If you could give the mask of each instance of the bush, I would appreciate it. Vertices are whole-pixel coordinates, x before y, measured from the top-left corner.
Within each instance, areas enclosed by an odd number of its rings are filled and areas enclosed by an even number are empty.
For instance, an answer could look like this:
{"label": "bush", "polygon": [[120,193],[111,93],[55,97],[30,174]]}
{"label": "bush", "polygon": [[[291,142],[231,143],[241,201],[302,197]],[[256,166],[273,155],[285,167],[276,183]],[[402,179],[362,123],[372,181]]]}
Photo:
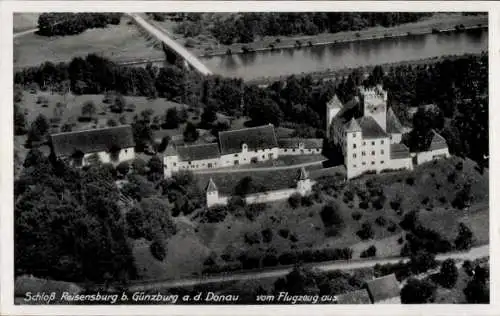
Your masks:
{"label": "bush", "polygon": [[404,215],[404,219],[400,222],[400,226],[405,230],[412,230],[417,226],[418,222],[418,212],[416,211],[412,211]]}
{"label": "bush", "polygon": [[439,274],[439,282],[443,287],[450,288],[450,289],[454,287],[457,281],[458,277],[458,270],[455,265],[455,263],[453,259],[447,259],[442,263],[441,268]]}
{"label": "bush", "polygon": [[246,232],[244,236],[245,243],[250,244],[248,245],[259,244],[260,242],[260,237],[258,233],[254,232]]}
{"label": "bush", "polygon": [[388,226],[387,229],[388,231],[392,233],[396,231],[397,229],[397,225],[393,222],[391,221]]}
{"label": "bush", "polygon": [[470,249],[474,240],[473,234],[469,227],[462,223],[460,223],[459,226],[459,231],[457,236],[455,240],[455,247],[459,250],[465,250]]}
{"label": "bush", "polygon": [[352,218],[357,221],[361,219],[362,215],[362,213],[357,211],[356,211],[352,213]]}
{"label": "bush", "polygon": [[159,241],[155,241],[151,243],[150,248],[151,253],[157,260],[162,261],[165,259],[166,255],[166,250],[163,242]]}
{"label": "bush", "polygon": [[368,209],[369,205],[368,201],[364,200],[363,200],[359,203],[359,207],[362,209]]}
{"label": "bush", "polygon": [[130,166],[128,162],[124,161],[124,162],[119,163],[117,167],[116,168],[117,172],[118,172],[123,175],[127,175],[130,169]]}
{"label": "bush", "polygon": [[469,260],[465,260],[463,263],[462,267],[466,273],[467,275],[472,276],[474,273],[474,267],[471,261]]}
{"label": "bush", "polygon": [[116,126],[119,124],[113,119],[108,119],[107,124],[107,126],[112,127]]}
{"label": "bush", "polygon": [[330,202],[330,203],[324,206],[320,214],[320,215],[325,227],[333,229],[336,233],[336,234],[340,233],[340,230],[343,229],[344,225],[344,221],[341,215],[340,216],[339,206],[338,204],[334,202]]}
{"label": "bush", "polygon": [[414,185],[415,181],[415,178],[411,176],[407,178],[406,179],[406,183],[409,185]]}
{"label": "bush", "polygon": [[398,196],[394,198],[390,203],[391,208],[396,211],[400,209],[402,200],[401,197]]}
{"label": "bush", "polygon": [[401,293],[401,302],[404,304],[419,304],[430,303],[434,301],[436,293],[436,286],[428,281],[424,280],[418,280],[413,278],[408,280],[407,284],[402,288]]}
{"label": "bush", "polygon": [[262,236],[264,242],[267,243],[271,242],[273,237],[273,233],[271,229],[270,228],[266,228],[268,229],[265,229],[261,232]]}
{"label": "bush", "polygon": [[297,254],[294,252],[286,252],[279,256],[278,260],[280,264],[285,265],[295,264],[297,261]]}
{"label": "bush", "polygon": [[356,233],[362,240],[365,240],[370,239],[374,237],[374,233],[371,224],[368,222],[364,222],[362,225],[361,229]]}
{"label": "bush", "polygon": [[301,205],[304,206],[312,206],[314,202],[313,199],[314,198],[310,195],[306,195],[306,196],[301,197]]}
{"label": "bush", "polygon": [[286,239],[287,237],[288,239],[289,233],[289,229],[279,229],[278,234],[282,237]]}
{"label": "bush", "polygon": [[375,223],[380,226],[383,227],[387,224],[387,221],[384,216],[380,216],[376,218]]}
{"label": "bush", "polygon": [[409,265],[411,270],[415,273],[420,273],[425,272],[431,269],[436,267],[438,264],[435,259],[434,255],[426,251],[421,251],[413,255],[411,255]]}
{"label": "bush", "polygon": [[279,262],[278,258],[275,254],[269,253],[265,255],[262,261],[262,265],[265,267],[272,267],[277,266]]}
{"label": "bush", "polygon": [[466,297],[467,302],[471,304],[488,304],[490,300],[489,299],[489,288],[487,284],[480,281],[474,278],[470,281],[469,281],[466,287],[463,291]]}
{"label": "bush", "polygon": [[361,252],[360,256],[361,258],[374,257],[376,256],[377,248],[373,245],[371,246],[365,250]]}

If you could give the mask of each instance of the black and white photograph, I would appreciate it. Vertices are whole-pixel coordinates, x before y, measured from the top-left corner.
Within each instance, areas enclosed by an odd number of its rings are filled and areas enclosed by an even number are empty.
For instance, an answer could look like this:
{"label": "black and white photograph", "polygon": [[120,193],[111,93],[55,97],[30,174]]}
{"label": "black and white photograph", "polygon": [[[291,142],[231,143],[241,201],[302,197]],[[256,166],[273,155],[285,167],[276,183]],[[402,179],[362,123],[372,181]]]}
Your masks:
{"label": "black and white photograph", "polygon": [[14,305],[190,305],[490,304],[490,238],[489,89],[490,69],[490,19],[499,19],[486,10],[438,10],[439,2],[425,10],[404,10],[383,6],[384,11],[323,5],[327,10],[280,11],[278,4],[228,11],[201,5],[207,11],[171,9],[155,1],[134,10],[72,9],[70,0],[67,10],[12,10],[12,100],[11,134],[3,138],[12,144],[11,205],[12,225],[12,301]]}

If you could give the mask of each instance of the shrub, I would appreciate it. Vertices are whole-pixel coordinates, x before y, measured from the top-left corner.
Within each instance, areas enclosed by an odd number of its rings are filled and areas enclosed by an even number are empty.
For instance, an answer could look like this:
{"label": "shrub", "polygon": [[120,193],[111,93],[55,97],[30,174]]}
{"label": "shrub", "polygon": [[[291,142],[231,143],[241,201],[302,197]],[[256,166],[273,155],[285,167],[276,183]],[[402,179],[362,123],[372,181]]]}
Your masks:
{"label": "shrub", "polygon": [[360,256],[361,258],[374,257],[376,256],[377,248],[373,245],[371,246],[365,250],[361,252]]}
{"label": "shrub", "polygon": [[382,209],[384,206],[384,205],[386,198],[384,194],[380,195],[372,201],[372,204],[375,209],[378,210]]}
{"label": "shrub", "polygon": [[289,229],[279,229],[278,233],[281,237],[286,238],[288,238],[289,234]]}
{"label": "shrub", "polygon": [[415,273],[420,273],[428,271],[428,270],[436,267],[437,263],[434,255],[426,251],[421,251],[413,255],[411,255],[409,265],[411,270]]}
{"label": "shrub", "polygon": [[467,275],[472,276],[474,273],[474,267],[471,261],[469,260],[465,260],[462,265],[463,268]]}
{"label": "shrub", "polygon": [[129,163],[125,161],[120,163],[119,163],[117,167],[116,168],[117,172],[118,172],[123,175],[124,175],[128,174],[130,167]]}
{"label": "shrub", "polygon": [[262,236],[264,242],[267,243],[271,242],[273,237],[273,233],[271,229],[270,228],[266,228],[268,229],[265,229],[261,232]]}
{"label": "shrub", "polygon": [[368,201],[364,200],[359,203],[359,207],[362,209],[368,209],[369,205]]}
{"label": "shrub", "polygon": [[361,219],[362,215],[362,213],[357,211],[356,211],[352,213],[352,218],[357,221]]}
{"label": "shrub", "polygon": [[368,222],[364,222],[362,225],[361,229],[356,233],[362,240],[370,239],[374,237],[374,233],[371,224]]}
{"label": "shrub", "polygon": [[387,224],[387,221],[384,216],[380,216],[376,218],[375,223],[380,226],[383,227]]}
{"label": "shrub", "polygon": [[424,280],[419,280],[411,278],[407,283],[401,290],[401,302],[404,304],[419,304],[430,303],[434,301],[436,293],[436,286],[428,281]]}
{"label": "shrub", "polygon": [[295,243],[296,242],[298,241],[298,236],[297,238],[296,234],[293,234],[293,233],[289,235],[289,239],[290,241]]}
{"label": "shrub", "polygon": [[400,209],[402,200],[400,196],[398,196],[391,200],[390,205],[392,209],[396,211]]}
{"label": "shrub", "polygon": [[474,277],[471,281],[469,281],[466,287],[463,291],[466,297],[467,302],[471,304],[485,304],[489,303],[489,288],[486,283],[481,282]]}
{"label": "shrub", "polygon": [[387,229],[388,231],[392,233],[396,231],[397,229],[397,225],[393,222],[391,221],[388,226]]}
{"label": "shrub", "polygon": [[411,176],[407,178],[406,179],[406,183],[409,185],[414,185],[415,181],[415,178]]}
{"label": "shrub", "polygon": [[313,197],[311,195],[308,195],[301,197],[301,205],[304,206],[312,206],[314,202]]}
{"label": "shrub", "polygon": [[115,120],[110,118],[109,120],[108,118],[107,125],[107,126],[112,127],[117,126],[118,124]]}
{"label": "shrub", "polygon": [[247,207],[245,209],[245,214],[247,218],[251,221],[252,221],[260,215],[266,208],[266,204],[262,204],[264,203],[260,204],[255,204],[247,205]]}
{"label": "shrub", "polygon": [[320,214],[320,215],[325,227],[334,229],[338,234],[342,228],[343,229],[344,225],[344,221],[341,215],[340,216],[339,206],[338,204],[334,202],[330,202],[330,203],[324,206]]}
{"label": "shrub", "polygon": [[262,265],[265,267],[270,267],[277,266],[279,262],[278,258],[275,254],[269,253],[265,255],[262,261]]}
{"label": "shrub", "polygon": [[151,243],[150,248],[151,253],[157,260],[162,261],[165,259],[166,255],[166,250],[163,242],[159,241],[155,241]]}
{"label": "shrub", "polygon": [[458,277],[458,270],[455,265],[455,263],[453,259],[447,259],[442,263],[441,268],[439,274],[439,283],[444,287],[449,288],[453,288],[455,285],[457,281]]}
{"label": "shrub", "polygon": [[465,250],[470,249],[474,240],[473,234],[469,227],[462,223],[459,224],[459,229],[458,234],[455,240],[455,247],[459,250]]}
{"label": "shrub", "polygon": [[260,237],[258,233],[254,232],[248,232],[244,234],[244,239],[247,244],[251,245],[255,244],[259,244],[260,242]]}
{"label": "shrub", "polygon": [[279,256],[278,260],[280,264],[285,265],[295,264],[297,261],[297,254],[294,252],[286,252]]}
{"label": "shrub", "polygon": [[405,230],[412,230],[417,226],[418,222],[418,215],[417,211],[412,211],[404,215],[404,219],[400,222],[400,226]]}
{"label": "shrub", "polygon": [[397,242],[399,243],[397,244],[403,244],[404,240],[403,237],[399,237],[401,238],[398,238]]}

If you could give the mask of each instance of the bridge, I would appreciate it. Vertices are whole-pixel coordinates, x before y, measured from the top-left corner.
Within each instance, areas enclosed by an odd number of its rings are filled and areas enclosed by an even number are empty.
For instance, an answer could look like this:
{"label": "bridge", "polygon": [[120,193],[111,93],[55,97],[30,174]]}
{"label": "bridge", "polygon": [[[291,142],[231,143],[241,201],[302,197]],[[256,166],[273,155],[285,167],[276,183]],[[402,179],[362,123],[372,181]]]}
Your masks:
{"label": "bridge", "polygon": [[211,75],[212,71],[207,67],[194,55],[185,48],[170,37],[162,30],[154,26],[137,13],[128,13],[129,16],[136,22],[139,27],[141,27],[152,36],[174,51],[180,56],[184,59],[184,61],[199,72],[204,75]]}

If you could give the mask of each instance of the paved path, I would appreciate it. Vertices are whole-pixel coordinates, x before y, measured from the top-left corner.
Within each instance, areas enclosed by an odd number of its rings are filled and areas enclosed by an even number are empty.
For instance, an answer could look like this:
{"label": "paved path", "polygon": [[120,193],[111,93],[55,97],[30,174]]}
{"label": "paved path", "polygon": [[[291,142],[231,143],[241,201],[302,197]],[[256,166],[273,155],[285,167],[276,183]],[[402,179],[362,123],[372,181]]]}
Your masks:
{"label": "paved path", "polygon": [[321,164],[328,160],[317,161],[309,162],[298,164],[282,166],[258,167],[253,168],[229,169],[211,169],[197,170],[193,170],[193,173],[198,174],[203,174],[226,173],[250,172],[268,171],[272,171],[281,170],[292,169],[311,166],[312,165],[316,165]]}
{"label": "paved path", "polygon": [[134,13],[127,13],[132,18],[142,27],[149,33],[156,38],[172,49],[178,54],[193,67],[201,73],[205,75],[211,75],[212,71],[205,66],[200,60],[181,45],[176,42],[176,41],[169,37],[167,33],[154,26],[151,24],[138,14]]}
{"label": "paved path", "polygon": [[31,29],[24,31],[16,33],[14,33],[13,38],[15,38],[20,37],[25,35],[34,33],[38,31],[38,28],[33,28],[35,29]]}
{"label": "paved path", "polygon": [[[186,287],[211,283],[217,283],[231,281],[241,281],[257,279],[282,277],[288,274],[292,269],[292,267],[276,268],[263,270],[239,273],[237,272],[210,276],[199,278],[163,281],[144,282],[129,286],[129,291],[144,291],[158,289],[163,289],[181,287]],[[306,266],[325,272],[336,270],[349,270],[370,267],[379,264],[397,263],[401,261],[406,262],[410,259],[400,257],[398,258],[361,260],[353,261],[339,261],[316,263],[306,264]],[[436,256],[436,260],[444,260],[449,258],[459,260],[474,260],[480,258],[489,256],[489,245],[482,246],[473,248],[466,252],[440,254]]]}

